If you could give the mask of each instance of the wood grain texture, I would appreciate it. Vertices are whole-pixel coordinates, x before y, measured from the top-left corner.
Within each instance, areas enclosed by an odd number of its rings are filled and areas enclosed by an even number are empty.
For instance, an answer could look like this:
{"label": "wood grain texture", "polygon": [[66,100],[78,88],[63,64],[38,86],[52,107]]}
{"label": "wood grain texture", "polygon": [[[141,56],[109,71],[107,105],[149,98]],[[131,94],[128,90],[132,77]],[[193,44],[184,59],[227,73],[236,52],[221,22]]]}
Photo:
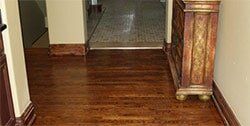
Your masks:
{"label": "wood grain texture", "polygon": [[217,32],[218,17],[220,1],[218,0],[173,0],[173,10],[172,33],[172,40],[171,49],[168,55],[171,67],[172,73],[176,83],[175,84],[177,89],[176,94],[179,95],[202,95],[211,96],[213,92],[212,91],[212,86],[214,67],[214,61]]}
{"label": "wood grain texture", "polygon": [[204,102],[199,101],[196,97],[189,97],[189,101],[181,102],[175,99],[175,92],[171,75],[166,56],[162,50],[123,50],[90,51],[86,57],[49,57],[47,54],[47,49],[31,49],[26,51],[26,57],[29,85],[32,101],[37,107],[37,118],[34,126],[74,126],[78,125],[83,126],[171,126],[188,126],[193,125],[198,126],[223,126],[223,122],[212,101]]}
{"label": "wood grain texture", "polygon": [[214,89],[213,100],[223,120],[225,125],[228,126],[240,126],[240,124],[232,110],[226,101],[219,89],[216,83],[214,81],[213,86],[214,86],[213,89]]}
{"label": "wood grain texture", "polygon": [[0,34],[0,125],[9,126],[13,126],[15,123],[15,117],[13,105],[11,90],[9,79],[9,77],[6,58],[4,51],[3,41],[1,32],[6,28],[6,25],[4,25],[0,24],[1,29]]}
{"label": "wood grain texture", "polygon": [[88,44],[51,44],[50,46],[49,55],[52,56],[63,56],[67,55],[76,56],[82,56],[86,55],[89,49]]}
{"label": "wood grain texture", "polygon": [[21,116],[21,117],[16,118],[16,125],[14,126],[32,126],[32,125],[34,122],[36,118],[35,107],[33,103],[30,103],[29,105]]}

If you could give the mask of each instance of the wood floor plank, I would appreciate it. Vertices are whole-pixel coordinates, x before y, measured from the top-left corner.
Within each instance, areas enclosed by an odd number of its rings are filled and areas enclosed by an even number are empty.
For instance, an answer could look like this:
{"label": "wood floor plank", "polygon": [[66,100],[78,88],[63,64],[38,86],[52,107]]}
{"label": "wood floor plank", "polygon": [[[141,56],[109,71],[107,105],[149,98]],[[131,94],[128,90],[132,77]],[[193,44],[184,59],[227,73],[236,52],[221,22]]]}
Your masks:
{"label": "wood floor plank", "polygon": [[106,126],[184,126],[188,126],[192,125],[203,126],[222,126],[223,123],[212,101],[206,102],[199,101],[197,97],[190,97],[186,102],[180,102],[175,99],[175,93],[172,79],[166,56],[161,50],[122,50],[90,51],[87,57],[49,57],[47,53],[47,49],[30,49],[26,51],[26,59],[31,98],[34,103],[37,107],[37,118],[34,125],[41,126]]}

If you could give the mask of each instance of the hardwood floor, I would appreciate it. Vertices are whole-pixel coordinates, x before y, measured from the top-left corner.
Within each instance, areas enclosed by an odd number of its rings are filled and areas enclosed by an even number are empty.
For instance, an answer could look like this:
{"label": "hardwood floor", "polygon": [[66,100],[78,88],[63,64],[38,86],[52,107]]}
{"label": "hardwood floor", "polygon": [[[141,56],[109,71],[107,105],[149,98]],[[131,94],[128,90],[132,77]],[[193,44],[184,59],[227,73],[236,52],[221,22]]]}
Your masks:
{"label": "hardwood floor", "polygon": [[47,49],[31,49],[26,51],[26,56],[27,68],[29,79],[30,91],[32,100],[37,107],[37,118],[34,125],[71,126],[112,126],[116,125],[129,126],[185,126],[189,125],[212,126],[217,126],[224,125],[212,101],[206,102],[199,101],[197,97],[191,97],[185,102],[176,101],[173,82],[167,60],[165,54],[160,50],[152,50],[120,51],[116,50],[110,51],[90,51],[87,57],[48,57]]}

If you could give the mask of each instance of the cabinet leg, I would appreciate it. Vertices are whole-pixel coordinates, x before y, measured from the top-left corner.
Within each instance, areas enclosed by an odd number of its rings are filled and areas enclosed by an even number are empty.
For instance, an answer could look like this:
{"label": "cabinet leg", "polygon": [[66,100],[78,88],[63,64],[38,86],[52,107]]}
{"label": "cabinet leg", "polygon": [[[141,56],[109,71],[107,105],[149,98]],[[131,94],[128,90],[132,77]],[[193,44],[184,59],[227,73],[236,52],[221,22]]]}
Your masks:
{"label": "cabinet leg", "polygon": [[188,96],[186,95],[180,94],[176,94],[176,99],[180,101],[185,101],[186,100]]}
{"label": "cabinet leg", "polygon": [[211,96],[209,95],[199,95],[199,99],[202,101],[207,101],[211,99]]}

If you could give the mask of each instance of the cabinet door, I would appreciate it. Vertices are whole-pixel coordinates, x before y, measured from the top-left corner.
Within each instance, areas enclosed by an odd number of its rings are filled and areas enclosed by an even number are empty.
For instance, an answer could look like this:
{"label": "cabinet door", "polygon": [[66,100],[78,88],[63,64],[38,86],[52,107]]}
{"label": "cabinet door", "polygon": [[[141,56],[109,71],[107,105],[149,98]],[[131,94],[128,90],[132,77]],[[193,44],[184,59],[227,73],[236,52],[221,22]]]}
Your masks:
{"label": "cabinet door", "polygon": [[0,83],[1,81],[0,88],[0,94],[1,92],[0,98],[1,102],[0,105],[1,119],[1,123],[0,125],[9,125],[14,122],[15,119],[13,109],[11,93],[10,88],[8,74],[7,70],[6,61],[5,62],[4,57],[1,57],[0,76]]}
{"label": "cabinet door", "polygon": [[0,69],[0,125],[3,126],[7,125],[8,126],[14,126],[15,120],[14,110],[13,107],[11,91],[10,86],[8,72],[7,67],[6,58],[3,51],[4,50],[2,38],[1,33],[0,34]]}

